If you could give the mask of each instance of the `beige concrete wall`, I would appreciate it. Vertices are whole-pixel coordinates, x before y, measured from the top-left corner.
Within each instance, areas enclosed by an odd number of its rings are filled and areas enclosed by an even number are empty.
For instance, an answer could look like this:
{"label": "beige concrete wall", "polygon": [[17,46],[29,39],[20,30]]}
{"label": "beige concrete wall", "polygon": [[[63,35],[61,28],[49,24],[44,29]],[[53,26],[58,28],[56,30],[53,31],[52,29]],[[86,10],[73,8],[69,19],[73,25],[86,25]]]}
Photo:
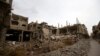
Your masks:
{"label": "beige concrete wall", "polygon": [[44,28],[42,30],[45,38],[48,38],[50,33],[49,30],[50,29]]}
{"label": "beige concrete wall", "polygon": [[35,27],[33,27],[34,23],[30,23],[28,26],[28,30],[33,31],[34,31]]}
{"label": "beige concrete wall", "polygon": [[[28,22],[22,21],[19,20],[19,28],[25,30],[29,29],[28,28]],[[27,26],[22,26],[23,24]]]}
{"label": "beige concrete wall", "polygon": [[[11,17],[10,26],[11,29],[17,29],[24,30],[28,30],[28,18],[26,17],[21,16],[17,15],[13,15],[12,13],[12,16],[16,16],[15,17]],[[15,25],[11,23],[11,21],[15,21],[18,22],[18,25]],[[15,18],[16,18],[18,19],[16,20]],[[23,25],[24,25],[24,26],[23,27]]]}

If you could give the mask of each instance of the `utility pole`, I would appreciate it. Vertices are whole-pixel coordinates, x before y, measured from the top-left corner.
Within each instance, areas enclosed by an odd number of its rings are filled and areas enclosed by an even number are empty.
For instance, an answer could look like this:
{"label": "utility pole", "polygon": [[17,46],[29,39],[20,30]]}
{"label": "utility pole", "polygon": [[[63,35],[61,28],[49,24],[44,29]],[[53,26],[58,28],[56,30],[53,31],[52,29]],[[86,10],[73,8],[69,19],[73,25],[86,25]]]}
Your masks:
{"label": "utility pole", "polygon": [[66,34],[70,33],[68,32],[68,28],[67,25],[68,27],[68,22],[66,20]]}

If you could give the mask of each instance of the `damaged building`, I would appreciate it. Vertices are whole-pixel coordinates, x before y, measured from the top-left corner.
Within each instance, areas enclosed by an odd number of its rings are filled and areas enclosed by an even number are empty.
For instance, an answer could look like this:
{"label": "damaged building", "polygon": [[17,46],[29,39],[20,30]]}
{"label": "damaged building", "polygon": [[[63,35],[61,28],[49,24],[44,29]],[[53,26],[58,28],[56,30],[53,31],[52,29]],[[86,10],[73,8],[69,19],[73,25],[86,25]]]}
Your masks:
{"label": "damaged building", "polygon": [[32,30],[33,35],[32,33],[33,37],[33,38],[40,39],[42,42],[44,38],[45,39],[47,39],[51,36],[49,35],[53,33],[52,32],[51,26],[50,26],[45,22],[40,23],[40,24],[36,22],[34,23],[35,22],[31,22],[28,26],[28,28],[31,32]]}
{"label": "damaged building", "polygon": [[25,41],[29,41],[30,40],[31,32],[32,31],[28,31],[28,18],[23,16],[18,15],[11,13],[12,7],[12,0],[0,0],[0,8],[1,6],[0,11],[0,32],[1,30],[0,35],[0,41],[1,39],[4,43],[6,41],[4,40],[9,41],[23,41],[21,42]]}
{"label": "damaged building", "polygon": [[[88,34],[86,26],[83,24],[75,24],[71,26],[70,25],[63,27],[59,28],[59,25],[58,28],[53,26],[49,25],[45,22],[40,23],[36,22],[32,22],[28,24],[28,17],[26,17],[12,13],[10,13],[11,11],[12,0],[0,0],[0,4],[2,5],[0,5],[2,9],[0,9],[1,14],[0,12],[0,18],[3,18],[1,19],[0,20],[0,28],[1,26],[0,30],[2,27],[1,25],[5,26],[8,28],[4,31],[2,32],[5,32],[6,35],[2,35],[6,37],[2,39],[5,39],[3,40],[9,41],[24,42],[28,42],[32,40],[38,39],[39,42],[42,42],[46,40],[50,39],[51,36],[61,36],[65,35],[63,36],[67,35],[72,34],[70,35],[75,35],[79,34],[88,36]],[[6,5],[5,3],[4,1],[6,1]],[[8,3],[9,1],[9,5]],[[8,9],[5,9],[6,8]]]}
{"label": "damaged building", "polygon": [[11,16],[11,18],[9,20],[9,28],[7,29],[6,38],[7,41],[20,41],[21,42],[26,41],[30,41],[31,33],[32,32],[28,30],[28,18],[23,16],[17,15],[12,13]]}
{"label": "damaged building", "polygon": [[76,24],[72,25],[68,25],[60,28],[56,28],[52,30],[52,34],[55,35],[63,36],[66,35],[78,35],[85,36],[87,39],[89,37],[87,29],[85,25],[83,24]]}
{"label": "damaged building", "polygon": [[92,32],[92,37],[95,39],[100,39],[100,20],[98,24],[99,25],[94,25],[92,28],[93,34]]}

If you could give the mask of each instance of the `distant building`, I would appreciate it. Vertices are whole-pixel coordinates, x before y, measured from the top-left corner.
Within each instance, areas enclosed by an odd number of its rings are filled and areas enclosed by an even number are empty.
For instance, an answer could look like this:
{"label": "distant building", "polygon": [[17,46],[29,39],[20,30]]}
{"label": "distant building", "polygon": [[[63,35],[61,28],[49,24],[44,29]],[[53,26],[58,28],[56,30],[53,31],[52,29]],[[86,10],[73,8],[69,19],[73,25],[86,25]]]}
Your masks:
{"label": "distant building", "polygon": [[[85,25],[83,24],[75,24],[71,26],[70,25],[63,27],[59,28],[59,34],[62,35],[69,35],[69,34],[73,35],[77,35],[77,34],[87,37],[89,37],[87,29]],[[56,30],[55,29],[55,31],[56,31]]]}
{"label": "distant building", "polygon": [[100,23],[99,21],[98,25],[94,25],[92,28],[93,34],[92,32],[92,37],[95,38],[100,39]]}
{"label": "distant building", "polygon": [[46,24],[48,23],[44,22],[43,22],[39,24],[40,23],[34,22],[36,23],[33,22],[28,25],[29,26],[28,29],[33,32],[33,38],[36,38],[41,40],[42,41],[43,39],[47,39],[51,36],[49,35],[52,35],[52,31],[53,27]]}

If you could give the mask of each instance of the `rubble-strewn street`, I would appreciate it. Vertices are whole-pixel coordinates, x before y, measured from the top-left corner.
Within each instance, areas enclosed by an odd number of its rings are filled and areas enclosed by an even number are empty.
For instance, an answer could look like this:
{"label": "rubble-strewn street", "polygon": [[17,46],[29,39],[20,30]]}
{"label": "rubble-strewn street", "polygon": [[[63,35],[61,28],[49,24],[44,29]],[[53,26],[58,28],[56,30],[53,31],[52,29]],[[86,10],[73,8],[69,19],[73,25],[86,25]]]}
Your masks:
{"label": "rubble-strewn street", "polygon": [[100,43],[99,42],[95,40],[91,40],[90,43],[91,46],[89,52],[88,51],[88,56],[100,56],[100,52],[99,54],[100,51],[100,47],[99,49],[100,46]]}
{"label": "rubble-strewn street", "polygon": [[71,46],[66,46],[63,48],[53,51],[49,52],[50,53],[45,53],[37,55],[35,56],[87,56],[88,53],[90,48],[90,40],[88,39],[83,39],[81,40],[75,44]]}

